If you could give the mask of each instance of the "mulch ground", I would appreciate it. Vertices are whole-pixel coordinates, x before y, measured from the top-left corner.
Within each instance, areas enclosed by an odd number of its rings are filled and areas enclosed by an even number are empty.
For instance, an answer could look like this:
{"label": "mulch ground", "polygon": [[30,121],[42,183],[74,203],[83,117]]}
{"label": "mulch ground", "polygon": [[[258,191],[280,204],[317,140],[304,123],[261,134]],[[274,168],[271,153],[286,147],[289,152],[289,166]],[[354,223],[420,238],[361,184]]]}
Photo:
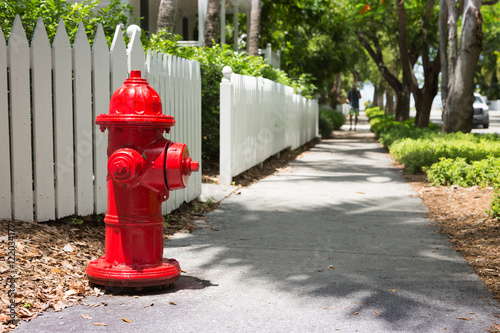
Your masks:
{"label": "mulch ground", "polygon": [[[83,222],[75,217],[48,223],[30,223],[14,222],[16,255],[15,272],[11,270],[7,261],[9,240],[8,235],[8,221],[0,221],[0,281],[3,291],[0,295],[0,332],[15,328],[16,324],[9,324],[8,308],[12,301],[8,298],[9,280],[16,272],[15,304],[18,320],[29,320],[36,317],[40,312],[50,309],[58,311],[79,302],[86,296],[104,294],[106,290],[89,284],[84,273],[88,262],[104,255],[104,225],[101,217],[92,217]],[[404,176],[429,209],[429,216],[440,228],[440,232],[448,236],[456,251],[461,253],[488,287],[496,299],[500,301],[500,221],[490,218],[485,211],[489,208],[494,193],[492,188],[434,187],[428,184],[424,174]],[[207,221],[206,213],[217,207],[217,202],[209,205],[194,202],[184,205],[170,215],[164,229],[165,239],[177,232],[189,232],[196,228],[195,220],[203,219]],[[282,151],[279,158],[275,156],[269,159],[261,166],[255,167],[234,179],[236,185],[246,186],[286,167],[288,163],[313,146],[315,141],[305,147],[294,151]],[[203,171],[204,182],[218,182],[218,165],[213,165]],[[500,327],[491,326],[489,332],[500,332]],[[359,133],[364,136],[368,133]]]}

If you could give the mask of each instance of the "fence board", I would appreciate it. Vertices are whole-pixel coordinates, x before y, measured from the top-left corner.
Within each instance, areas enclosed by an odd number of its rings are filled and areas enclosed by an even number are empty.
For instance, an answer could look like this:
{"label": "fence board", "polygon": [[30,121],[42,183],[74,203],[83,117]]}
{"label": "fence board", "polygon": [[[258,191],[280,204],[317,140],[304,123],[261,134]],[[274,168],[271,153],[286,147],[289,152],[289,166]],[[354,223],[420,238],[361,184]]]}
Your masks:
{"label": "fence board", "polygon": [[[104,31],[101,24],[99,24],[92,49],[92,76],[93,98],[93,112],[92,121],[94,121],[97,115],[107,113],[109,108],[110,95],[109,60],[109,51]],[[93,124],[93,141],[94,177],[94,213],[98,214],[105,213],[107,208],[107,189],[106,185],[107,167],[107,141],[108,133],[100,131],[99,127]]]}
{"label": "fence board", "polygon": [[110,49],[110,67],[111,93],[114,93],[123,83],[128,76],[127,53],[126,47],[120,25],[116,29]]}
{"label": "fence board", "polygon": [[13,209],[13,218],[24,221],[33,221],[32,163],[31,130],[31,110],[30,99],[26,97],[30,95],[30,81],[29,66],[30,62],[29,51],[29,45],[21,22],[19,16],[16,17],[8,44],[8,55],[10,71],[9,79],[11,114],[10,122],[11,134],[12,177]]}
{"label": "fence board", "polygon": [[0,156],[3,156],[0,160],[0,219],[12,219],[11,183],[11,170],[9,128],[8,101],[7,68],[7,50],[5,38],[2,30],[0,27]]}
{"label": "fence board", "polygon": [[139,70],[143,73],[145,73],[145,54],[140,39],[141,33],[141,29],[136,25],[132,25],[127,28],[127,34],[130,39],[127,49],[128,61],[128,71],[135,70]]}
{"label": "fence board", "polygon": [[[196,133],[195,140],[195,147],[197,147],[195,155],[195,160],[199,161],[199,165],[200,169],[196,176],[197,182],[196,190],[201,189],[202,185],[202,102],[201,98],[202,94],[201,68],[199,62],[195,62],[196,72],[196,80],[194,84],[196,88],[195,93],[196,99],[194,113],[195,111],[195,121],[191,129]],[[196,192],[192,196],[198,195]]]}
{"label": "fence board", "polygon": [[74,167],[73,136],[73,104],[72,99],[68,97],[73,95],[72,84],[72,58],[71,47],[67,33],[63,21],[61,20],[57,29],[52,48],[53,84],[54,118],[55,158],[56,214],[56,218],[60,218],[71,215],[75,213]]}
{"label": "fence board", "polygon": [[73,81],[74,89],[74,114],[75,146],[75,182],[76,204],[76,214],[81,216],[92,214],[94,205],[93,200],[93,153],[92,132],[93,124],[91,102],[91,73],[89,69],[91,68],[91,52],[89,44],[83,24],[80,22],[75,39],[73,50],[73,65],[74,77]]}
{"label": "fence board", "polygon": [[52,85],[51,49],[47,34],[41,17],[37,23],[31,47],[32,89],[33,118],[34,180],[34,191],[35,219],[43,221],[55,219],[54,169],[53,142]]}

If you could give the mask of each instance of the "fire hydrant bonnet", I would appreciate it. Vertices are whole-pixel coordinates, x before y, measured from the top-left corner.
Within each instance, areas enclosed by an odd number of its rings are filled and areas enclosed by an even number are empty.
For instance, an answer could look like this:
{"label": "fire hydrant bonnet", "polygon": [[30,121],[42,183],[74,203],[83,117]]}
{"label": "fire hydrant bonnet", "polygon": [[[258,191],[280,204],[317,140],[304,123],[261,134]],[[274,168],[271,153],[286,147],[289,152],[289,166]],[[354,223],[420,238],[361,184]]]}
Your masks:
{"label": "fire hydrant bonnet", "polygon": [[130,76],[120,88],[115,91],[110,101],[109,114],[101,114],[96,117],[96,124],[100,125],[101,132],[110,127],[159,127],[164,129],[168,133],[171,127],[175,125],[175,119],[171,116],[162,114],[162,105],[161,100],[157,92],[149,85],[145,79],[141,78],[141,71],[132,71]]}

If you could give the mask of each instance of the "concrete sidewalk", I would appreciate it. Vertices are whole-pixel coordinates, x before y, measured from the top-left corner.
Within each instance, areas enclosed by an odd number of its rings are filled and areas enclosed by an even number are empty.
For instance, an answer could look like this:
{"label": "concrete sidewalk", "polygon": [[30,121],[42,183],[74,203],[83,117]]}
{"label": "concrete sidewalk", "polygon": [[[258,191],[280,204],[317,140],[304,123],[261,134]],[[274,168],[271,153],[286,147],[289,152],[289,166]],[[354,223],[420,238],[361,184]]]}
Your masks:
{"label": "concrete sidewalk", "polygon": [[[21,323],[18,332],[327,332],[482,332],[497,320],[498,304],[470,267],[426,217],[427,209],[402,177],[400,171],[392,167],[390,157],[372,137],[365,119],[356,132],[345,132],[337,139],[323,141],[297,159],[285,170],[248,187],[238,190],[222,201],[221,208],[209,215],[212,228],[199,229],[190,234],[182,234],[165,243],[165,256],[177,259],[185,271],[174,287],[167,290],[144,293],[139,296],[114,296],[88,297],[85,304],[108,304],[94,307],[79,305],[57,312],[48,312],[28,323]],[[91,320],[82,318],[82,314],[91,315]],[[92,323],[104,323],[108,326],[97,326]]]}

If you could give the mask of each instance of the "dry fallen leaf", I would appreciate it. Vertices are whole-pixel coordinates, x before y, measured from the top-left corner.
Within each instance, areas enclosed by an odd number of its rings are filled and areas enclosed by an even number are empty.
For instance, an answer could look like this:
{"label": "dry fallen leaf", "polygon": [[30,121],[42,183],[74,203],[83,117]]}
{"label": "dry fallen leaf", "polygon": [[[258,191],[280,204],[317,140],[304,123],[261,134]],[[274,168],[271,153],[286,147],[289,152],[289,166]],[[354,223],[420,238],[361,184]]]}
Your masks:
{"label": "dry fallen leaf", "polygon": [[65,245],[63,249],[66,252],[70,253],[75,251],[74,247],[72,245],[71,247],[71,243],[70,245],[69,243]]}
{"label": "dry fallen leaf", "polygon": [[168,304],[173,305],[177,305],[177,304],[173,302],[169,302]]}
{"label": "dry fallen leaf", "polygon": [[381,314],[379,312],[375,311],[374,310],[375,314],[378,314],[376,315],[381,316]]}
{"label": "dry fallen leaf", "polygon": [[468,320],[466,321],[472,320],[472,318],[462,317],[455,317],[458,319],[463,320]]}
{"label": "dry fallen leaf", "polygon": [[73,289],[67,291],[63,294],[66,296],[71,296],[79,293],[77,292],[79,291],[77,291]]}
{"label": "dry fallen leaf", "polygon": [[122,318],[123,321],[128,323],[132,323],[132,321],[125,318]]}
{"label": "dry fallen leaf", "polygon": [[100,326],[107,326],[107,324],[103,323],[93,323],[93,325]]}
{"label": "dry fallen leaf", "polygon": [[353,315],[358,315],[359,313],[360,312],[357,312],[353,313]]}
{"label": "dry fallen leaf", "polygon": [[86,314],[82,314],[82,316],[81,314],[82,318],[87,319],[92,319],[92,317],[91,316]]}

